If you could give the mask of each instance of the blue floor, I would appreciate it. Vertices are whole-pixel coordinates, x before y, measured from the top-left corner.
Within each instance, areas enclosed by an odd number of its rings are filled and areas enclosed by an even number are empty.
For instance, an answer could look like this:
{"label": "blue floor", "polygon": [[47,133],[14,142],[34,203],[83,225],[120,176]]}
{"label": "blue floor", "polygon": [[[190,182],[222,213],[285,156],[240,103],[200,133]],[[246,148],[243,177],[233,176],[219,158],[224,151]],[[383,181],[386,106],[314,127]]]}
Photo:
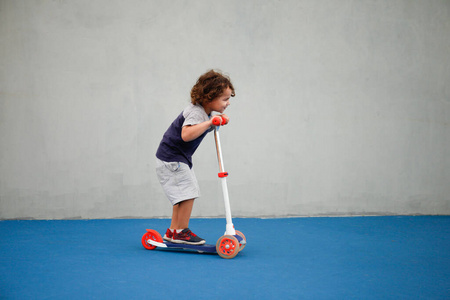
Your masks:
{"label": "blue floor", "polygon": [[[169,224],[169,220],[152,219],[148,220],[6,221],[0,221],[0,299],[165,299],[175,297],[182,299],[223,299],[227,298],[272,299],[450,299],[450,216],[407,216],[399,217],[299,218],[275,219],[234,219],[235,228],[246,234],[248,245],[236,258],[227,260],[216,255],[143,249],[141,238],[147,227],[163,232]],[[211,243],[215,243],[225,230],[225,221],[221,219],[192,219],[190,228]]]}

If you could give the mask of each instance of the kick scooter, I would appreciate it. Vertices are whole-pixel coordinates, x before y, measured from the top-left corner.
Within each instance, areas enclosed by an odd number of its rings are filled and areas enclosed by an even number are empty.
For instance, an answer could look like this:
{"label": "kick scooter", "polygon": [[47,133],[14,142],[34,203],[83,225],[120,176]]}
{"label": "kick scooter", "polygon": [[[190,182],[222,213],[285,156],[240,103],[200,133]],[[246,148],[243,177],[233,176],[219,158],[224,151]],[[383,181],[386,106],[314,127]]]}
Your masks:
{"label": "kick scooter", "polygon": [[225,125],[227,121],[216,115],[212,120],[213,125],[215,125],[214,134],[218,160],[219,167],[219,171],[218,175],[221,181],[226,215],[226,229],[225,234],[218,239],[216,245],[206,244],[200,245],[196,245],[173,243],[163,240],[160,233],[152,229],[147,229],[141,240],[143,245],[146,249],[151,250],[158,248],[170,250],[182,250],[195,251],[201,253],[216,253],[223,258],[228,259],[234,258],[239,252],[243,250],[246,244],[246,239],[243,233],[237,230],[235,230],[232,221],[226,178],[228,174],[225,170],[223,162],[220,140],[219,133],[219,129],[221,125]]}

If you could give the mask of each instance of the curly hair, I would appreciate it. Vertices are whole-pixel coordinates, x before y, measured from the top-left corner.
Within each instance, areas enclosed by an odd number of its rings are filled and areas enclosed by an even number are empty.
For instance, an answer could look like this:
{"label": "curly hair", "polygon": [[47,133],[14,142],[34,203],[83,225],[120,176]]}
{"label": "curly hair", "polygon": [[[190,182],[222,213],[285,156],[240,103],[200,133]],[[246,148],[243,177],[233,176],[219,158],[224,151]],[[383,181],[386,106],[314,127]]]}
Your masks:
{"label": "curly hair", "polygon": [[231,97],[235,97],[235,91],[230,79],[228,76],[224,75],[218,71],[210,70],[204,74],[200,76],[196,83],[193,87],[191,91],[191,103],[195,105],[196,104],[202,105],[206,103],[211,102],[216,98],[222,94],[227,88],[231,88]]}

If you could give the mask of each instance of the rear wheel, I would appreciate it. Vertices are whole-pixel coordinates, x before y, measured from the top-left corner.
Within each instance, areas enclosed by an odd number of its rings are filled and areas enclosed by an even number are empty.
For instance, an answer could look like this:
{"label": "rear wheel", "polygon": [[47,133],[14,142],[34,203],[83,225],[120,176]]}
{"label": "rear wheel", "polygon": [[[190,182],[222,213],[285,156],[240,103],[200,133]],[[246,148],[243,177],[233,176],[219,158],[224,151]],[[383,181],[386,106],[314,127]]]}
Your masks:
{"label": "rear wheel", "polygon": [[155,249],[157,247],[148,243],[147,241],[150,240],[158,242],[163,243],[163,240],[161,236],[156,230],[148,229],[147,230],[147,231],[143,236],[141,240],[142,244],[146,249],[151,250]]}

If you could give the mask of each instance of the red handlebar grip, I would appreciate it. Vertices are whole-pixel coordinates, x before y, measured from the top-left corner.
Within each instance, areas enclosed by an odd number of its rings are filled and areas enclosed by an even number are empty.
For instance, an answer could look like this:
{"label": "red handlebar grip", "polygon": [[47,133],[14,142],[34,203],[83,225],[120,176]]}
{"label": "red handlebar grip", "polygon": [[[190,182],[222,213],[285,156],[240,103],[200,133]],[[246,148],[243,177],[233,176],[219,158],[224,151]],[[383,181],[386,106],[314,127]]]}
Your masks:
{"label": "red handlebar grip", "polygon": [[214,116],[212,119],[212,121],[213,125],[218,126],[222,125],[223,121],[223,119],[219,116]]}
{"label": "red handlebar grip", "polygon": [[228,123],[228,119],[224,118],[222,118],[222,122],[221,125],[226,125]]}

